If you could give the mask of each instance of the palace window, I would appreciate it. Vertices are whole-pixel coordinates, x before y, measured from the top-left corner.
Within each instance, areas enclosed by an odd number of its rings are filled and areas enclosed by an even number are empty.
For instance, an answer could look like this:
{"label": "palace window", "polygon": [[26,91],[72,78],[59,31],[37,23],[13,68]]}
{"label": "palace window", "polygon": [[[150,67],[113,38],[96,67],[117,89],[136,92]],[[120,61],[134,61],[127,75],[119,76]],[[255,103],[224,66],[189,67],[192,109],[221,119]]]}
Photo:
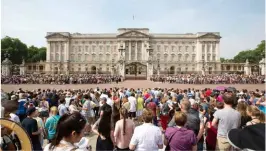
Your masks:
{"label": "palace window", "polygon": [[180,53],[178,56],[178,61],[182,61],[182,55]]}
{"label": "palace window", "polygon": [[92,56],[92,61],[95,61],[96,55],[94,53]]}
{"label": "palace window", "polygon": [[205,44],[202,44],[202,52],[205,52]]}
{"label": "palace window", "polygon": [[216,56],[214,54],[212,57],[213,62],[214,61],[216,60]]}
{"label": "palace window", "polygon": [[64,53],[62,53],[61,56],[61,61],[64,61]]}
{"label": "palace window", "polygon": [[86,52],[88,52],[88,46],[85,47]]}
{"label": "palace window", "polygon": [[58,61],[59,61],[59,53],[56,53],[56,55],[55,60]]}
{"label": "palace window", "polygon": [[106,60],[109,61],[110,59],[110,54],[106,54]]}
{"label": "palace window", "polygon": [[81,52],[82,51],[82,47],[80,45],[79,47],[79,52]]}
{"label": "palace window", "polygon": [[174,61],[175,55],[173,53],[171,56],[171,61]]}
{"label": "palace window", "polygon": [[103,55],[101,53],[99,56],[99,61],[103,61]]}
{"label": "palace window", "polygon": [[205,60],[205,55],[202,55],[202,60]]}
{"label": "palace window", "polygon": [[88,61],[89,59],[89,55],[87,54],[85,54],[85,59],[83,60]]}
{"label": "palace window", "polygon": [[175,46],[172,46],[172,52],[174,52],[175,48]]}
{"label": "palace window", "polygon": [[192,46],[192,51],[195,52],[195,46]]}
{"label": "palace window", "polygon": [[185,50],[186,48],[186,52],[188,52],[188,46],[186,46]]}
{"label": "palace window", "polygon": [[192,58],[192,62],[195,62],[195,57],[197,56],[193,55]]}
{"label": "palace window", "polygon": [[177,51],[181,52],[182,46],[179,46],[179,50]]}
{"label": "palace window", "polygon": [[168,49],[167,51],[168,47],[166,46],[164,46],[164,53],[165,51],[167,54]]}
{"label": "palace window", "polygon": [[216,43],[215,42],[212,46],[212,52],[215,52],[216,47]]}
{"label": "palace window", "polygon": [[210,61],[210,55],[207,56],[207,61]]}
{"label": "palace window", "polygon": [[157,52],[160,53],[160,45],[157,45]]}
{"label": "palace window", "polygon": [[64,44],[61,44],[61,51],[64,52]]}
{"label": "palace window", "polygon": [[157,59],[159,59],[160,61],[161,57],[160,59],[160,54],[157,54]]}
{"label": "palace window", "polygon": [[210,51],[210,44],[207,44],[207,53],[211,52]]}
{"label": "palace window", "polygon": [[54,61],[54,55],[52,53],[50,56],[50,61]]}
{"label": "palace window", "polygon": [[55,44],[55,51],[58,52],[58,44]]}
{"label": "palace window", "polygon": [[78,60],[80,63],[81,59],[81,55],[79,53],[78,58],[77,62]]}
{"label": "palace window", "polygon": [[167,60],[168,55],[166,53],[164,56],[164,61],[168,61]]}

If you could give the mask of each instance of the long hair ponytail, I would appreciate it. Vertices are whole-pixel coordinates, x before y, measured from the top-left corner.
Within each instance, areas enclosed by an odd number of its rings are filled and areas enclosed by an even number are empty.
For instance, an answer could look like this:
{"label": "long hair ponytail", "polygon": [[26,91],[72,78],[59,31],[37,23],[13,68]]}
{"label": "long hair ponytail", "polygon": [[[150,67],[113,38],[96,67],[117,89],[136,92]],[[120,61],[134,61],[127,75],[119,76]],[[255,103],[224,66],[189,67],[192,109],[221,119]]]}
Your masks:
{"label": "long hair ponytail", "polygon": [[128,117],[128,112],[126,108],[122,107],[120,110],[120,115],[122,116],[123,120],[123,135],[127,134],[126,133],[126,129],[125,131],[126,127],[126,120]]}

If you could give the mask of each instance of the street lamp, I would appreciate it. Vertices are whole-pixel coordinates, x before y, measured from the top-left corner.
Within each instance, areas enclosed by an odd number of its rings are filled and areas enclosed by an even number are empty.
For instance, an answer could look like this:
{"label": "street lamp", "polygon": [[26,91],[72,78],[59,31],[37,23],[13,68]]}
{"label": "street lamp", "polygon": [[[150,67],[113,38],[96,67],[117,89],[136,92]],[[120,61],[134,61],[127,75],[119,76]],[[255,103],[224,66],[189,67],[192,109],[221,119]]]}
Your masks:
{"label": "street lamp", "polygon": [[158,57],[157,62],[158,62],[157,69],[157,73],[159,77],[160,74],[160,63],[159,65],[160,59]]}

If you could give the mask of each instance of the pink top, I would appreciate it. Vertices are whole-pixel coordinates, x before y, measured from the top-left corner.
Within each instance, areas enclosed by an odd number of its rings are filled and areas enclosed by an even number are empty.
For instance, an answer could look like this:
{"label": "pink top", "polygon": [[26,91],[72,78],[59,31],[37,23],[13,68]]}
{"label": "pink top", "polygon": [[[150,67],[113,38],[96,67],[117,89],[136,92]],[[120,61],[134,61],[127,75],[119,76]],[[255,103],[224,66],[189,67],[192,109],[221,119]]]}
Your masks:
{"label": "pink top", "polygon": [[222,96],[220,94],[217,98],[218,103],[219,102],[223,102]]}
{"label": "pink top", "polygon": [[114,142],[116,142],[116,146],[121,149],[124,149],[129,147],[129,145],[131,138],[133,135],[134,130],[135,126],[133,121],[129,119],[126,119],[126,123],[125,124],[126,128],[125,129],[125,135],[123,135],[123,119],[122,119],[118,121],[117,120],[115,127],[114,136],[116,141]]}

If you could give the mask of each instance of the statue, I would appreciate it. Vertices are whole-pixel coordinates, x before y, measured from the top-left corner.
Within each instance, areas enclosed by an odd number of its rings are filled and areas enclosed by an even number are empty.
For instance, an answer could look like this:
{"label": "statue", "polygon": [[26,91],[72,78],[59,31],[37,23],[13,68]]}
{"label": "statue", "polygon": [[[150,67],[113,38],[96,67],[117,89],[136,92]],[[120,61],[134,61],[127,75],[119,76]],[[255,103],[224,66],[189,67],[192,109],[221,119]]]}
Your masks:
{"label": "statue", "polygon": [[249,60],[247,58],[246,61],[246,65],[249,64]]}

